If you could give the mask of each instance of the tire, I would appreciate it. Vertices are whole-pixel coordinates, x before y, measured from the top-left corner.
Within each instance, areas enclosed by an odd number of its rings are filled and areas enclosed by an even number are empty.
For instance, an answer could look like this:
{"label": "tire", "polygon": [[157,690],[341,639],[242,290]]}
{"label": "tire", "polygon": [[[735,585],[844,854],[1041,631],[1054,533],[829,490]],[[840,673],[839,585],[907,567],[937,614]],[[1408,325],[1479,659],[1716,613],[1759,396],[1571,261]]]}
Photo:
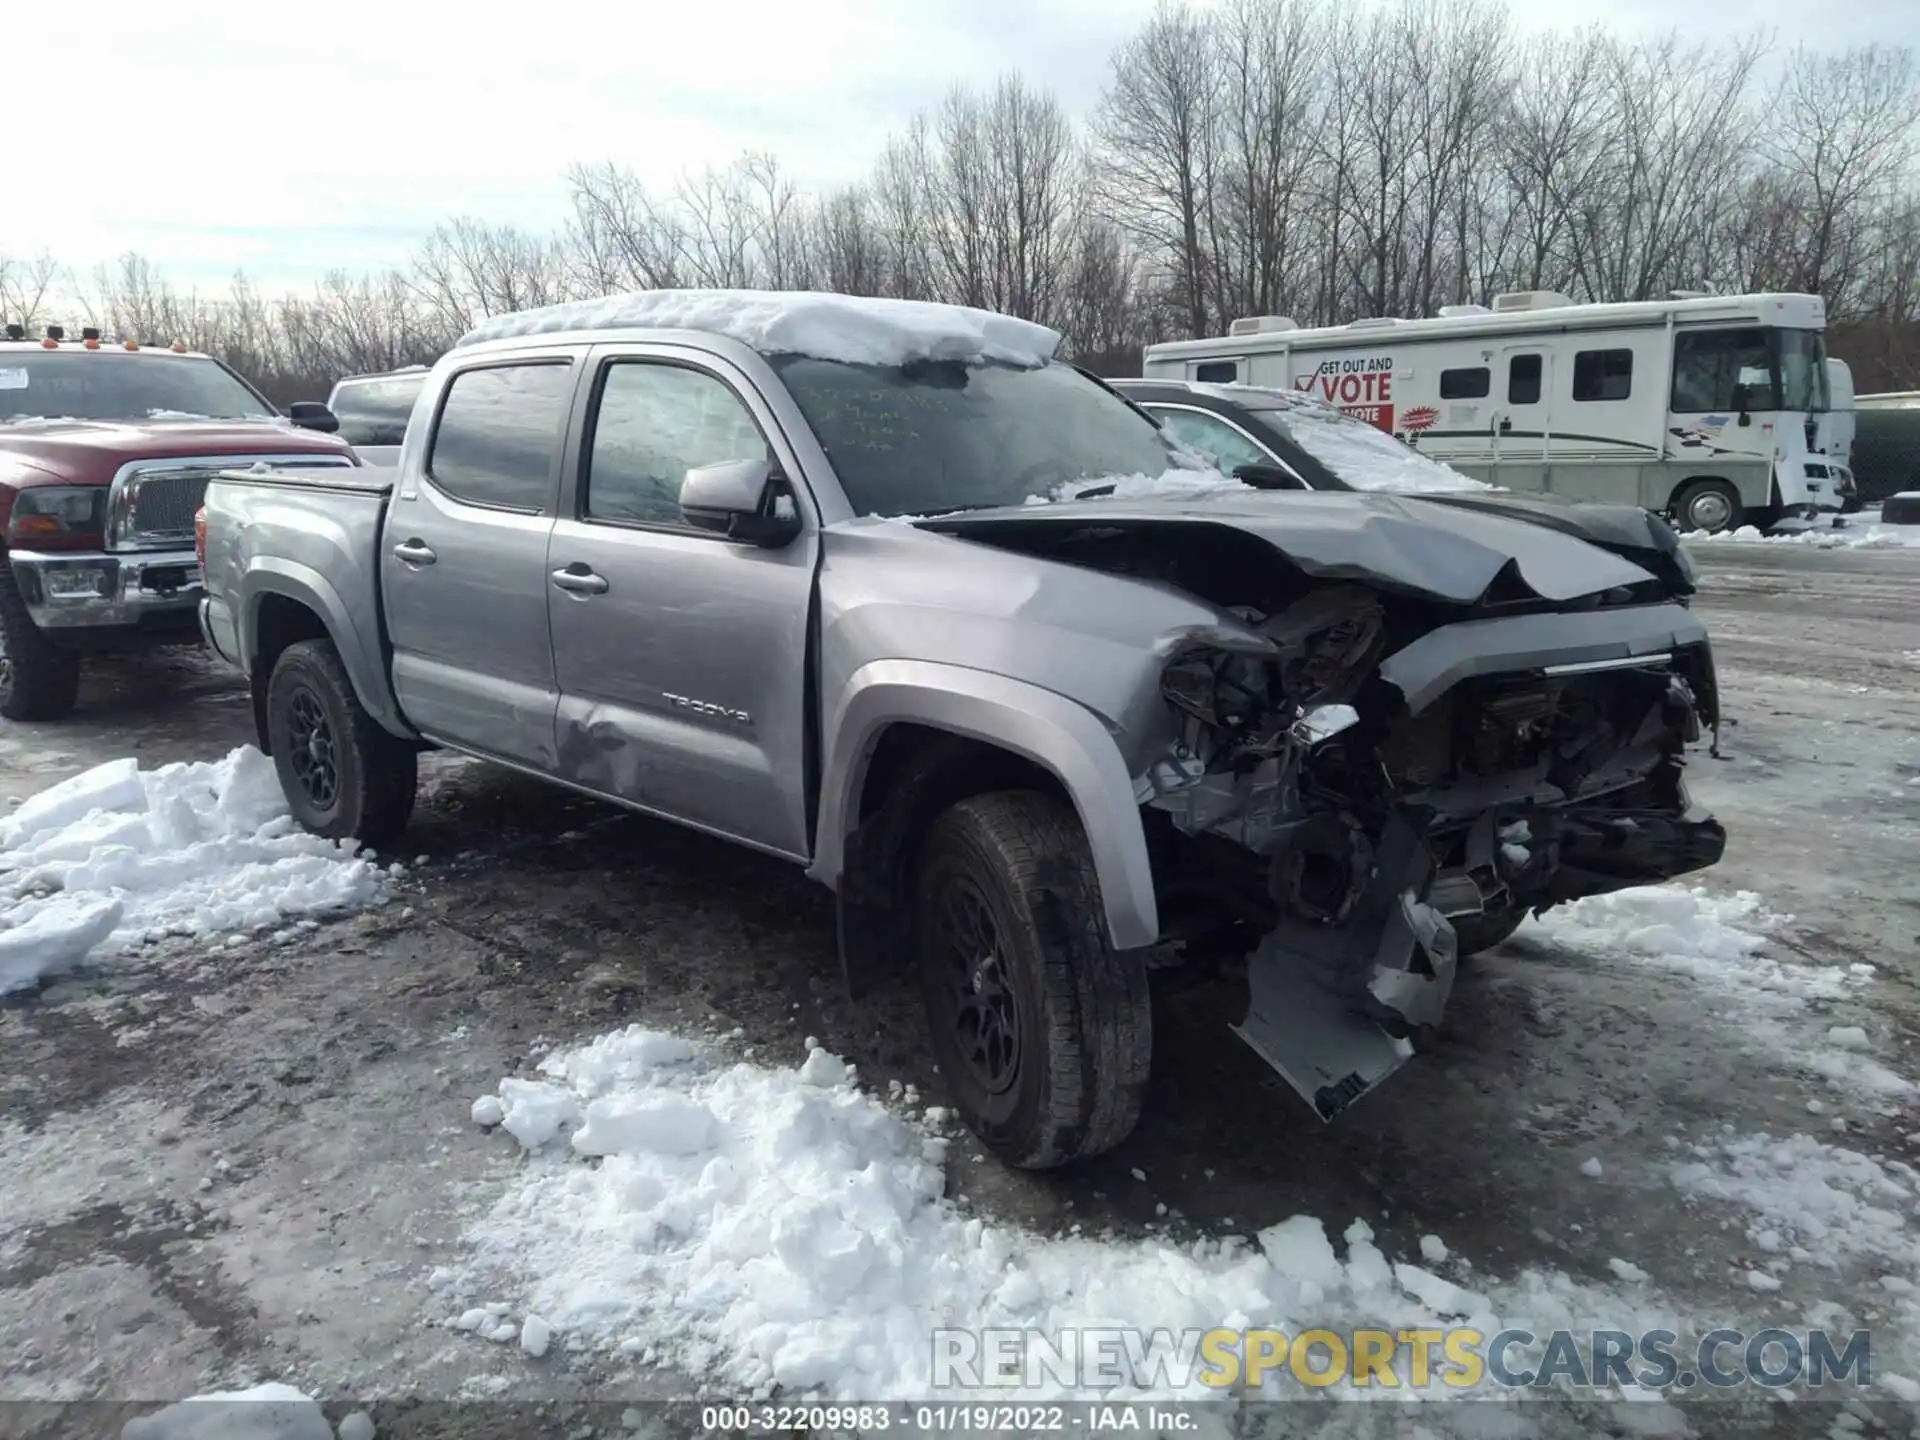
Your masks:
{"label": "tire", "polygon": [[937,817],[927,832],[912,883],[913,932],[934,1056],[957,1112],[986,1145],[1009,1164],[1026,1169],[1050,1168],[1099,1154],[1124,1141],[1138,1120],[1149,1074],[1153,1024],[1144,955],[1110,948],[1096,874],[1077,815],[1061,800],[1033,791],[1001,791],[963,799]]}
{"label": "tire", "polygon": [[272,670],[267,693],[268,736],[281,785],[295,819],[307,830],[325,837],[376,845],[401,835],[411,814],[417,789],[417,750],[381,728],[362,707],[331,640],[297,642],[281,653]]}
{"label": "tire", "polygon": [[1676,492],[1672,506],[1676,528],[1683,532],[1704,531],[1711,533],[1727,533],[1739,527],[1744,519],[1744,508],[1738,492],[1731,483],[1717,479],[1704,479],[1688,482]]}
{"label": "tire", "polygon": [[77,655],[53,645],[34,622],[19,593],[10,563],[0,554],[0,656],[0,716],[16,721],[52,720],[65,717],[75,708],[81,666]]}
{"label": "tire", "polygon": [[1503,943],[1517,931],[1526,914],[1524,909],[1514,908],[1509,910],[1454,917],[1451,921],[1456,936],[1458,957],[1464,959],[1491,949]]}

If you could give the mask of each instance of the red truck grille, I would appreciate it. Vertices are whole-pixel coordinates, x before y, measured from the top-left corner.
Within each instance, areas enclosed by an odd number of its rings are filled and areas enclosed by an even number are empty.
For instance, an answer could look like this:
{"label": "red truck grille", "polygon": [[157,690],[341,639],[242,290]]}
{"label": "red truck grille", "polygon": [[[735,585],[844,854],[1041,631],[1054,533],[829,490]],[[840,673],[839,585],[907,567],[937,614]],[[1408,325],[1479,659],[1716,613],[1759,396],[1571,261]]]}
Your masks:
{"label": "red truck grille", "polygon": [[140,477],[134,482],[126,538],[137,544],[166,540],[185,540],[193,532],[195,515],[201,506],[212,470],[178,472],[161,472]]}
{"label": "red truck grille", "polygon": [[316,467],[349,466],[352,462],[347,457],[326,455],[240,455],[137,461],[122,468],[113,481],[108,504],[107,548],[142,550],[186,547],[193,543],[198,513],[212,477],[224,471],[246,470],[258,464]]}

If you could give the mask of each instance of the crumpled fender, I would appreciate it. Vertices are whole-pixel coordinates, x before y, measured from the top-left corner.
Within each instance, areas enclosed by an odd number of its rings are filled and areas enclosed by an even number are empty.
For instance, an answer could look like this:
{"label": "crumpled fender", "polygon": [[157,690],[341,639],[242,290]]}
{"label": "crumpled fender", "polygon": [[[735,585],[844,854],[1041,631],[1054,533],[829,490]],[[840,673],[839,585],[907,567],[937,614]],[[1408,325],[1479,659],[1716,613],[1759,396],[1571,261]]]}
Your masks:
{"label": "crumpled fender", "polygon": [[811,878],[837,889],[843,867],[847,835],[858,812],[857,802],[877,740],[889,724],[915,723],[998,746],[1036,763],[1058,778],[1079,815],[1098,876],[1110,941],[1117,949],[1143,948],[1159,938],[1159,924],[1146,838],[1128,770],[1112,734],[1095,712],[1054,692],[986,671],[925,661],[885,658],[862,666],[832,702],[825,718],[819,813]]}

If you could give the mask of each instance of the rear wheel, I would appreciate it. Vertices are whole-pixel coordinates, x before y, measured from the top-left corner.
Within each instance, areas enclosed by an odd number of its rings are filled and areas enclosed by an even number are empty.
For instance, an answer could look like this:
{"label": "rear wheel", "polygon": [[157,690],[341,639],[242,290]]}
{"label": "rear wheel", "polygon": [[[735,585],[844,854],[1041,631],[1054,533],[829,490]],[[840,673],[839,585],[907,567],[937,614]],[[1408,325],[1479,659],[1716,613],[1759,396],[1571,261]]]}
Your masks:
{"label": "rear wheel", "polygon": [[54,646],[32,619],[18,591],[10,563],[0,555],[0,716],[17,721],[52,720],[70,714],[77,700],[80,671],[78,655]]}
{"label": "rear wheel", "polygon": [[1022,1168],[1047,1168],[1098,1154],[1120,1143],[1136,1124],[1150,1069],[1151,1011],[1145,963],[1139,952],[1114,951],[1107,942],[1096,873],[1076,814],[1059,799],[1032,791],[1004,791],[963,799],[938,817],[929,830],[914,881],[913,917],[932,1050],[960,1117],[1003,1159]]}
{"label": "rear wheel", "polygon": [[417,753],[413,746],[383,730],[362,707],[331,641],[314,639],[289,646],[276,661],[267,689],[268,735],[281,784],[295,819],[305,828],[324,837],[378,844],[398,836],[404,829],[414,804],[417,785]]}
{"label": "rear wheel", "polygon": [[1737,528],[1743,521],[1743,505],[1737,489],[1729,482],[1716,479],[1690,481],[1676,493],[1672,507],[1678,528],[1684,532],[1702,531],[1710,533],[1724,533]]}

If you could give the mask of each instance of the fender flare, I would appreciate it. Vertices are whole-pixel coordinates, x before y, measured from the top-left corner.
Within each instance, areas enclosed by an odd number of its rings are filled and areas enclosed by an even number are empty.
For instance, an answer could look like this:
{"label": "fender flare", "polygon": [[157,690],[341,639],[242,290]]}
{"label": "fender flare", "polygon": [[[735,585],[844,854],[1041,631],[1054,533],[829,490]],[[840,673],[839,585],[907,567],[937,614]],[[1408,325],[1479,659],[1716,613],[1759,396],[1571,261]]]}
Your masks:
{"label": "fender flare", "polygon": [[258,652],[259,615],[262,602],[269,594],[296,601],[317,615],[334,645],[362,706],[382,728],[403,739],[418,738],[401,718],[386,680],[383,657],[370,653],[341,596],[326,576],[308,565],[275,556],[255,556],[243,581],[239,645],[242,665],[251,675]]}
{"label": "fender flare", "polygon": [[809,877],[836,889],[842,873],[846,839],[880,734],[893,723],[917,724],[991,744],[1026,758],[1056,776],[1078,813],[1098,876],[1110,941],[1116,949],[1141,948],[1159,939],[1159,923],[1146,838],[1128,770],[1110,731],[1093,711],[1054,692],[990,672],[932,662],[888,658],[861,666],[837,697],[826,717],[817,838]]}

